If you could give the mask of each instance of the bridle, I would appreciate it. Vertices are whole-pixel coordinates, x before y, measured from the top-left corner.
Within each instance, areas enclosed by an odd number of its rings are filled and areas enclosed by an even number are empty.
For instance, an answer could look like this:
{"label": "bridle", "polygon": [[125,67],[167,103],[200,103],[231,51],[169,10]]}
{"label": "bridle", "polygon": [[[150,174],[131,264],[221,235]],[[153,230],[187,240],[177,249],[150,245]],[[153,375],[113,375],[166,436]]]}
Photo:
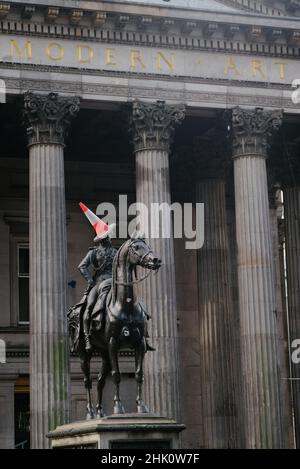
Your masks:
{"label": "bridle", "polygon": [[[151,273],[157,274],[158,270],[159,269],[155,270],[150,270],[142,277],[138,279],[127,282],[115,281],[115,284],[125,286],[131,286],[139,283],[143,281],[151,275]],[[132,247],[136,240],[132,240],[129,245],[128,250],[132,255],[132,256],[136,258],[137,262],[137,264],[142,265],[142,263],[146,256],[153,252],[150,248],[143,256],[139,256],[136,252]]]}

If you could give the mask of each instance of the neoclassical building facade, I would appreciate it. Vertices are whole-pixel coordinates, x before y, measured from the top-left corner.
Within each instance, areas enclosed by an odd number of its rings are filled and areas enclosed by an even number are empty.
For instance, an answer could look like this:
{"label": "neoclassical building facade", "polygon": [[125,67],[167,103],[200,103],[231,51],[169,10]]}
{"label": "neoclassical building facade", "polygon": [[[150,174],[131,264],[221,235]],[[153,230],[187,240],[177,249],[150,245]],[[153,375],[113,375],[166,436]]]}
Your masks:
{"label": "neoclassical building facade", "polygon": [[[82,199],[94,212],[101,201],[118,205],[119,194],[127,195],[128,203],[204,203],[204,245],[199,249],[186,249],[185,238],[150,239],[150,244],[163,260],[162,270],[142,285],[139,292],[151,315],[148,334],[157,351],[146,355],[145,398],[152,412],[178,420],[187,426],[181,437],[183,448],[300,448],[300,345],[300,180],[299,176],[300,126],[300,2],[296,0],[147,0],[123,1],[24,0],[0,2],[0,168],[0,338],[6,345],[6,361],[0,364],[0,448],[27,447],[48,448],[47,432],[65,421],[85,418],[85,393],[77,357],[69,352],[66,312],[81,297],[86,285],[76,268],[92,242],[93,234],[77,206]],[[121,353],[122,397],[126,410],[134,411],[133,390],[135,386],[132,351]],[[93,357],[92,374],[96,384],[101,358]],[[111,413],[110,382],[105,399],[107,413]],[[126,223],[119,212],[118,231]],[[117,248],[123,239],[113,240]]]}

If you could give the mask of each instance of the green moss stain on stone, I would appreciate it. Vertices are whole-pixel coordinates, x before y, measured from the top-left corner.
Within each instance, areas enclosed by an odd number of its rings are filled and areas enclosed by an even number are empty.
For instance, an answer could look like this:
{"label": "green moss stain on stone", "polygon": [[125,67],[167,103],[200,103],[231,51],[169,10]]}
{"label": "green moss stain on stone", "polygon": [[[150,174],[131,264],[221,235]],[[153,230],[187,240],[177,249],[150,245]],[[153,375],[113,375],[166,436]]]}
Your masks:
{"label": "green moss stain on stone", "polygon": [[62,337],[56,339],[58,340],[52,342],[51,346],[51,350],[49,354],[49,359],[48,366],[49,364],[50,386],[51,386],[49,399],[51,400],[49,407],[50,407],[48,417],[49,425],[49,429],[55,429],[57,425],[67,424],[69,403],[69,374],[68,351],[66,340]]}

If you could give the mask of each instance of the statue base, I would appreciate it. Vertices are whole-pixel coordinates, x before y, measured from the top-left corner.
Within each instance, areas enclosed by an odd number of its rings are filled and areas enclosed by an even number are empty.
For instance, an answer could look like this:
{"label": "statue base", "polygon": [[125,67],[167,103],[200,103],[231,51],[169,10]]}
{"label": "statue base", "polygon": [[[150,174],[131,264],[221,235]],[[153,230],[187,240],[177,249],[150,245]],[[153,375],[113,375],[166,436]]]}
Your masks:
{"label": "statue base", "polygon": [[179,424],[175,421],[152,414],[118,414],[96,419],[76,422],[64,425],[58,427],[47,435],[51,440],[52,449],[149,449],[175,449],[179,448],[179,433],[185,429],[185,425]]}

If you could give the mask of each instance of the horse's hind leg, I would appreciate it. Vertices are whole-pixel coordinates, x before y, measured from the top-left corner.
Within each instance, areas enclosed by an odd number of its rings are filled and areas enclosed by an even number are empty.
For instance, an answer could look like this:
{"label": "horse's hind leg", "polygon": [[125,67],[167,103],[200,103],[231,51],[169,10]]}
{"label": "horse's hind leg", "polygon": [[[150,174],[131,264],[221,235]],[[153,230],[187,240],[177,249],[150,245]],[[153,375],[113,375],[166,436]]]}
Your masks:
{"label": "horse's hind leg", "polygon": [[139,413],[148,413],[149,411],[142,398],[142,389],[144,378],[143,366],[144,358],[146,351],[146,345],[145,338],[143,338],[135,350],[135,376],[137,384],[137,399],[136,397],[137,411]]}
{"label": "horse's hind leg", "polygon": [[90,367],[91,353],[84,353],[80,355],[80,363],[82,371],[84,375],[84,383],[86,391],[87,399],[87,413],[86,418],[87,420],[92,419],[94,418],[95,414],[93,407],[91,393],[92,385],[92,381],[90,375]]}
{"label": "horse's hind leg", "polygon": [[112,372],[111,372],[113,380],[115,385],[114,408],[114,414],[124,413],[125,411],[121,402],[120,397],[119,390],[121,375],[120,375],[118,359],[118,348],[116,340],[114,337],[110,337],[109,344],[108,346],[109,350],[109,354]]}
{"label": "horse's hind leg", "polygon": [[103,391],[105,385],[106,379],[111,369],[110,364],[109,357],[108,353],[102,353],[102,361],[101,370],[98,376],[97,388],[98,392],[98,400],[96,410],[97,408],[97,417],[100,418],[105,416],[102,405]]}

